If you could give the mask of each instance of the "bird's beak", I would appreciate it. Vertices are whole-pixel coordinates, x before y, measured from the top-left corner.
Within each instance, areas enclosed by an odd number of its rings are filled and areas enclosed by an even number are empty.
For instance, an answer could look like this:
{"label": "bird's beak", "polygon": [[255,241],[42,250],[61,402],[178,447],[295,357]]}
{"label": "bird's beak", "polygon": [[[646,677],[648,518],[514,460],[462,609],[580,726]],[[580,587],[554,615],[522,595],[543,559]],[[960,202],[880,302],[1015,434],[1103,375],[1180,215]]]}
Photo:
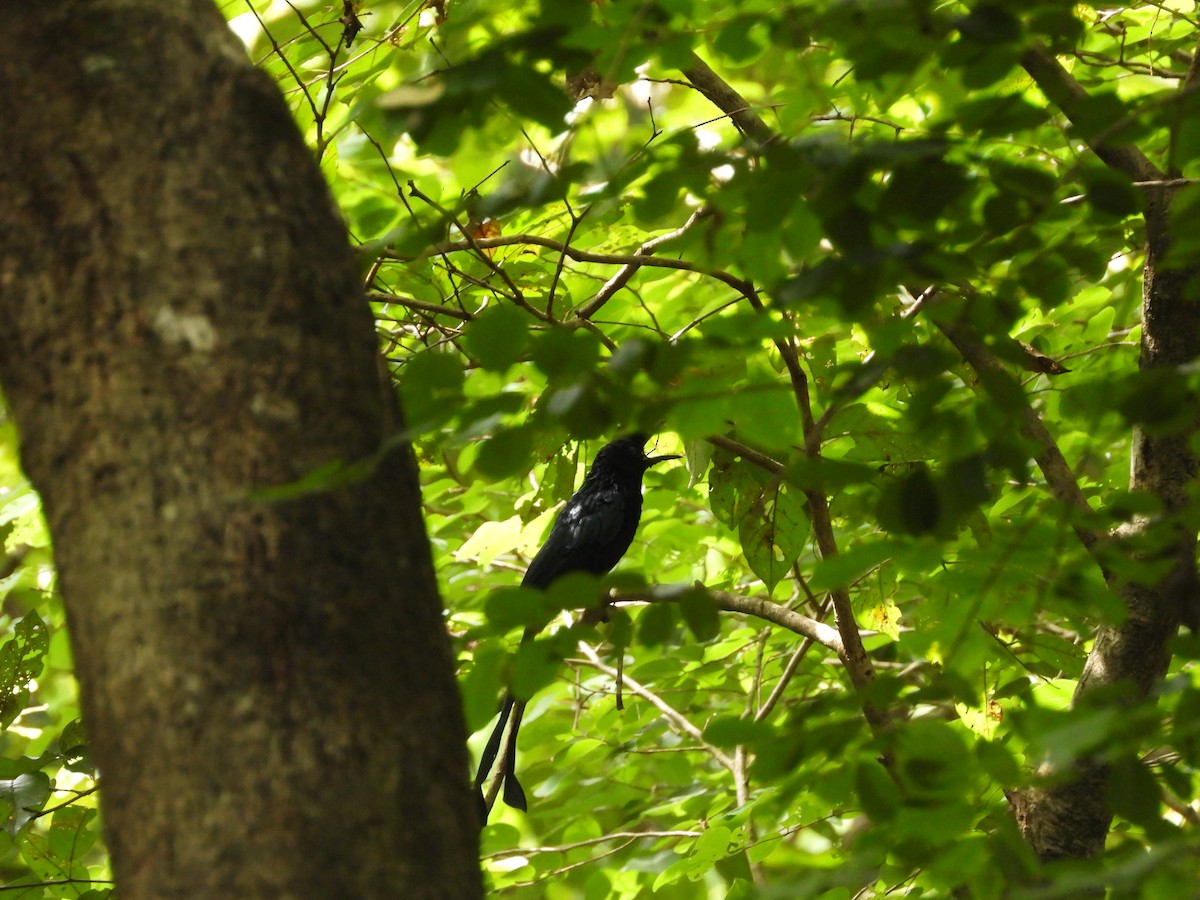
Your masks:
{"label": "bird's beak", "polygon": [[670,460],[679,459],[683,457],[680,455],[659,455],[661,456],[647,457],[645,463],[647,467],[651,466],[659,462]]}

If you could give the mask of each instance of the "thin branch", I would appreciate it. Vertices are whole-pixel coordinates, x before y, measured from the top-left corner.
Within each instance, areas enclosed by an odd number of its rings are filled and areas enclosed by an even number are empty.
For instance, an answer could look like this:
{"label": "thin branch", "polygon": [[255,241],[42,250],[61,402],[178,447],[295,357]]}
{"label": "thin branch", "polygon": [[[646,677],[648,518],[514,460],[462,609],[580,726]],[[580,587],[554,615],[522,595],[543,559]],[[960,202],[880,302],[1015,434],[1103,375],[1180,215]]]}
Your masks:
{"label": "thin branch", "polygon": [[[1021,423],[1021,433],[1037,444],[1040,449],[1035,459],[1053,496],[1066,506],[1082,515],[1090,515],[1091,510],[1068,463],[1045,424],[1021,391],[1022,402],[1015,411]],[[1003,390],[1005,403],[1011,405],[1010,394],[1003,386],[1006,382],[1011,383],[1013,379],[999,360],[978,337],[968,332],[965,327],[935,323],[942,332],[979,376],[982,388],[992,395]],[[1083,546],[1096,557],[1100,538],[1098,534],[1077,521],[1072,521],[1072,527]],[[1106,567],[1101,563],[1102,570],[1107,574]]]}
{"label": "thin branch", "polygon": [[[841,586],[830,591],[838,631],[844,646],[841,656],[851,682],[858,691],[864,690],[874,679],[874,668],[861,640],[848,588]],[[808,502],[814,536],[822,559],[832,559],[839,554],[826,495],[821,489],[809,488],[804,490]],[[863,713],[873,732],[880,734],[890,727],[890,717],[886,711],[865,700],[862,704]]]}
{"label": "thin branch", "polygon": [[[755,721],[763,721],[768,718],[781,698],[801,662],[816,643],[812,638],[806,638],[790,657],[770,695],[757,711],[754,718]],[[827,600],[825,604],[817,606],[810,590],[799,569],[798,564],[793,564],[794,573],[804,593],[817,609],[816,621],[820,622],[827,613],[831,601]]]}
{"label": "thin branch", "polygon": [[[840,655],[853,686],[860,692],[863,714],[873,732],[878,736],[890,726],[890,716],[886,710],[876,706],[862,693],[875,677],[874,667],[863,645],[848,588],[843,585],[835,588],[828,593],[833,605],[836,626],[843,645]],[[828,495],[819,481],[801,486],[807,502],[813,533],[822,560],[832,559],[840,553],[829,506]],[[807,381],[799,364],[794,345],[789,338],[785,359],[790,357],[789,372],[794,368],[792,380],[802,414],[805,442],[805,454],[814,464],[820,460],[820,434],[813,419]],[[784,342],[776,341],[782,352]]]}
{"label": "thin branch", "polygon": [[[842,587],[829,592],[834,608],[841,648],[838,652],[845,666],[852,685],[861,691],[874,679],[874,669],[861,641],[848,589]],[[814,533],[822,560],[839,555],[827,499],[821,489],[803,488],[807,500]],[[787,470],[783,464],[755,450],[723,436],[713,436],[707,439],[714,445],[733,453],[774,474],[782,474]],[[887,729],[890,719],[886,712],[865,701],[863,707],[864,715],[873,731],[879,733]],[[797,631],[825,643],[813,634]],[[817,623],[823,629],[830,628],[822,623]]]}
{"label": "thin branch", "polygon": [[822,645],[841,656],[844,651],[843,641],[837,630],[832,627],[765,598],[743,596],[712,589],[699,584],[693,586],[656,586],[640,591],[623,592],[614,599],[618,601],[634,601],[646,603],[678,602],[684,597],[697,590],[702,590],[720,610],[745,614],[762,619]]}
{"label": "thin branch", "polygon": [[34,819],[49,815],[62,809],[70,806],[82,799],[99,791],[99,784],[92,787],[78,792],[75,796],[59,804],[32,813],[30,818]]}
{"label": "thin branch", "polygon": [[1182,84],[1183,89],[1190,88],[1200,80],[1200,44],[1199,42],[1195,51],[1194,51]]}
{"label": "thin branch", "polygon": [[[656,694],[625,673],[622,677],[625,689],[645,700],[661,712],[667,720],[694,740],[721,765],[732,773],[735,769],[734,761],[721,750],[703,740],[702,731],[683,715],[668,704]],[[586,643],[581,641],[579,647],[592,667],[612,678],[617,676],[617,670],[604,663],[594,649]]]}
{"label": "thin branch", "polygon": [[[692,64],[683,74],[716,106],[728,114],[740,130],[763,148],[776,138],[774,131],[752,112],[744,99],[699,58],[693,55]],[[843,649],[840,654],[852,684],[861,691],[874,679],[874,669],[861,641],[848,589],[841,587],[830,592]],[[803,418],[806,454],[811,459],[819,458],[819,435],[813,419],[807,381],[793,341],[777,339],[774,343],[782,356]],[[823,560],[839,554],[827,497],[821,487],[804,487],[817,546]],[[887,712],[864,700],[862,709],[869,725],[877,735],[888,727],[890,718]],[[763,310],[756,294],[743,293],[756,310]]]}
{"label": "thin branch", "polygon": [[740,457],[772,474],[782,474],[787,470],[785,465],[764,453],[732,439],[722,435],[713,435],[706,439],[712,445]]}
{"label": "thin branch", "polygon": [[771,693],[754,715],[754,722],[764,721],[774,709],[794,674],[798,666],[816,642],[811,638],[806,638],[793,653],[784,668],[779,679]]}
{"label": "thin branch", "polygon": [[23,884],[12,884],[0,886],[0,892],[15,891],[30,891],[42,888],[56,886],[93,884],[108,885],[114,885],[114,881],[105,879],[66,878],[62,879],[27,883]]}
{"label": "thin branch", "polygon": [[1200,826],[1200,814],[1188,804],[1179,798],[1164,785],[1161,790],[1164,803],[1190,825],[1194,827]]}
{"label": "thin branch", "polygon": [[699,57],[693,53],[688,68],[682,70],[683,74],[692,85],[719,109],[726,113],[741,133],[763,147],[777,138],[776,134],[753,110],[751,104],[717,74]]}
{"label": "thin branch", "polygon": [[482,263],[502,280],[509,290],[510,299],[543,321],[547,320],[545,314],[531,306],[524,297],[523,293],[503,268],[493,261],[489,255],[483,252],[485,242],[474,238],[469,232],[457,219],[454,214],[420,191],[413,180],[408,180],[407,185],[411,196],[422,201],[441,214],[446,221],[452,223],[465,238],[466,245],[463,249],[471,249]]}
{"label": "thin branch", "polygon": [[540,874],[537,878],[508,885],[495,891],[496,894],[504,894],[520,889],[536,886],[559,876],[569,871],[594,864],[625,849],[635,843],[638,838],[631,838],[611,849],[592,857],[562,866]]}
{"label": "thin branch", "polygon": [[[758,296],[753,284],[722,270],[711,269],[683,260],[633,254],[608,254],[581,250],[557,240],[536,235],[520,234],[485,238],[473,238],[460,242],[449,242],[432,247],[418,255],[401,254],[390,251],[384,252],[388,258],[404,262],[408,262],[434,255],[472,250],[477,251],[499,247],[517,245],[541,246],[563,254],[578,262],[638,267],[645,266],[660,267],[693,272],[722,282],[736,290],[744,296]],[[544,315],[539,313],[539,317],[545,319]]]}
{"label": "thin branch", "polygon": [[320,116],[318,109],[303,80],[288,59],[263,20],[255,9],[250,0],[243,0],[254,16],[263,32],[272,46],[273,50],[292,76],[301,90],[315,120]]}
{"label": "thin branch", "polygon": [[[604,305],[626,284],[645,262],[628,262],[600,288],[594,296],[579,306],[572,315],[572,318],[588,319]],[[639,258],[653,255],[660,246],[685,234],[698,222],[711,214],[711,208],[703,207],[694,212],[684,224],[675,230],[665,233],[645,242],[639,247],[634,256]]]}
{"label": "thin branch", "polygon": [[738,297],[725,301],[694,319],[670,336],[668,340],[671,342],[675,342],[686,333],[702,324],[708,319],[719,314],[729,308],[739,303],[743,298]]}
{"label": "thin branch", "polygon": [[340,38],[336,44],[331,46],[311,24],[301,11],[294,6],[290,0],[284,0],[298,17],[303,26],[314,39],[320,43],[329,58],[329,65],[324,77],[325,83],[324,96],[319,111],[314,107],[314,113],[316,157],[320,162],[332,137],[325,134],[325,126],[333,100],[336,86],[345,74],[337,71],[337,59],[342,46]]}
{"label": "thin branch", "polygon": [[1075,58],[1086,65],[1098,68],[1119,68],[1133,74],[1141,74],[1164,79],[1179,79],[1185,77],[1183,73],[1155,66],[1151,63],[1140,63],[1127,60],[1119,60],[1101,53],[1077,49],[1071,53]]}
{"label": "thin branch", "polygon": [[392,304],[422,312],[438,315],[443,315],[465,321],[471,321],[474,317],[469,313],[452,308],[413,298],[390,294],[383,292],[370,291],[367,296],[370,301]]}
{"label": "thin branch", "polygon": [[[554,303],[558,286],[565,268],[567,256],[564,251],[560,253],[548,291],[545,312],[548,317],[554,317]],[[591,208],[586,206],[583,211],[577,215],[570,201],[569,190],[564,190],[562,201],[570,219],[570,223],[564,244],[569,246],[579,226]],[[556,173],[525,127],[521,125],[520,130],[530,148],[537,157],[543,170],[549,177],[554,178]]]}
{"label": "thin branch", "polygon": [[[328,43],[323,39],[317,30],[308,21],[302,12],[289,0],[285,0],[286,5],[297,15],[301,23],[313,38],[319,42],[328,55],[332,55],[334,51]],[[327,25],[334,23],[324,23]]]}
{"label": "thin branch", "polygon": [[[1086,91],[1049,51],[1041,46],[1034,46],[1022,53],[1020,59],[1022,66],[1034,80],[1043,93],[1071,122],[1078,124],[1084,106],[1090,98]],[[1087,140],[1089,148],[1109,167],[1128,176],[1133,181],[1162,180],[1167,176],[1134,145],[1114,146],[1098,135]]]}
{"label": "thin branch", "polygon": [[850,123],[851,127],[859,121],[864,121],[885,126],[894,130],[897,137],[904,131],[908,129],[904,126],[889,120],[868,115],[854,114],[833,113],[829,114],[811,116],[810,120],[816,122],[841,121]]}
{"label": "thin branch", "polygon": [[[548,317],[554,317],[554,302],[556,294],[568,257],[564,248],[559,255],[547,294],[546,308],[545,312]],[[570,207],[569,202],[564,198],[571,221],[564,243],[564,247],[569,246],[587,210],[578,217]]]}
{"label": "thin branch", "polygon": [[615,832],[597,837],[562,845],[534,847],[517,847],[482,855],[480,859],[485,860],[538,854],[563,853],[616,840],[633,839],[652,839],[676,837],[683,838],[693,838],[703,836],[703,831],[683,831],[631,831]]}
{"label": "thin branch", "polygon": [[[807,376],[802,368],[794,340],[790,336],[786,338],[776,338],[773,342],[784,362],[798,407],[801,413],[802,427],[805,438],[806,449],[812,457],[819,452],[819,439],[815,430]],[[760,313],[764,310],[761,305],[752,298],[751,303]]]}

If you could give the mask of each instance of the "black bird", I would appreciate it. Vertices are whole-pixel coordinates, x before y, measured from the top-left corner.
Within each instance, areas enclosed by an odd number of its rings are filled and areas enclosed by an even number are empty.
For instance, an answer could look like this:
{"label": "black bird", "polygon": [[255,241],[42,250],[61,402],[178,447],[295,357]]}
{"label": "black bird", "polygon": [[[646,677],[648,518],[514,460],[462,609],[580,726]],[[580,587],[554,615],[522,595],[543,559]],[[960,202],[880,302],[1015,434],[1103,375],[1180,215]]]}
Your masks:
{"label": "black bird", "polygon": [[[635,433],[614,440],[598,452],[583,482],[558,515],[548,538],[531,563],[522,581],[523,586],[544,589],[561,576],[571,572],[583,572],[601,576],[609,572],[623,556],[634,538],[642,510],[642,479],[646,470],[657,462],[680,458],[674,455],[647,457],[643,449],[650,436],[643,433]],[[515,774],[516,739],[525,705],[507,692],[501,707],[499,719],[484,750],[475,784],[480,793],[495,761],[508,719],[512,718],[504,766],[503,797],[507,805],[523,810],[527,809],[527,801]],[[531,639],[533,629],[525,631],[522,642]]]}

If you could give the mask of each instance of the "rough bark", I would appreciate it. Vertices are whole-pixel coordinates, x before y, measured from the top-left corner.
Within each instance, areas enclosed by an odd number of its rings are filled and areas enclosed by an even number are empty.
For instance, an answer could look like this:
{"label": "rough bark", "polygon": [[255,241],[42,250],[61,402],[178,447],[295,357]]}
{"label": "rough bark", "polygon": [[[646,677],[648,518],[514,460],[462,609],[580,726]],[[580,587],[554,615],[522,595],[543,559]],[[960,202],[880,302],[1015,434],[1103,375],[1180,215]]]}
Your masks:
{"label": "rough bark", "polygon": [[372,324],[342,224],[276,88],[252,66],[208,0],[0,3],[0,105],[6,136],[0,144],[0,378],[21,434],[23,464],[41,494],[53,538],[94,759],[102,773],[103,807],[116,878],[123,898],[472,897],[482,893],[476,858],[477,813],[468,790],[465,734],[419,503],[414,459],[408,448],[385,453],[368,479],[269,502],[258,489],[288,484],[330,463],[371,458],[399,425],[391,395],[380,376]]}
{"label": "rough bark", "polygon": [[[1200,583],[1196,577],[1196,533],[1174,519],[1188,507],[1187,489],[1198,472],[1198,460],[1192,446],[1197,427],[1191,426],[1166,432],[1136,429],[1132,442],[1130,490],[1158,496],[1164,509],[1161,517],[1140,519],[1121,531],[1117,545],[1138,556],[1138,544],[1150,531],[1160,532],[1156,542],[1168,545],[1161,554],[1176,561],[1171,572],[1155,584],[1109,581],[1123,600],[1128,614],[1120,625],[1100,627],[1075,694],[1075,703],[1095,689],[1124,684],[1131,688],[1130,701],[1148,698],[1160,682],[1170,663],[1169,643],[1183,621],[1196,626]],[[1142,337],[1139,365],[1142,370],[1179,369],[1200,357],[1200,305],[1186,293],[1196,288],[1196,268],[1172,269],[1163,265],[1170,242],[1166,220],[1171,194],[1163,188],[1150,191],[1146,204],[1147,256],[1143,276]],[[1102,852],[1112,816],[1106,797],[1107,769],[1099,759],[1080,759],[1071,778],[1044,789],[1032,791],[1023,799],[1022,829],[1033,850],[1044,860],[1092,857]]]}

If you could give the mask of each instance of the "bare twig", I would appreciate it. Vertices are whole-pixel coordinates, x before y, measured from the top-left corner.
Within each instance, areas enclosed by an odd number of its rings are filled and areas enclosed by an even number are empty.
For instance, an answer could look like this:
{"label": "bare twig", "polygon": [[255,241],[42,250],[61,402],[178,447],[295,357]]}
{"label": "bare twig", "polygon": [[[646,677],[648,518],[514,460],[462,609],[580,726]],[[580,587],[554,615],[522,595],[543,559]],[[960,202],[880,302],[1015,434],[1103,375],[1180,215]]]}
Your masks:
{"label": "bare twig", "polygon": [[273,52],[277,55],[294,79],[302,92],[315,120],[319,115],[318,108],[303,80],[284,53],[282,48],[278,43],[269,29],[254,7],[250,0],[244,0],[245,4],[250,10],[272,46]]}
{"label": "bare twig", "polygon": [[465,321],[471,321],[474,316],[463,311],[414,298],[373,291],[367,294],[370,301],[392,304],[422,312],[437,315],[443,315]]}
{"label": "bare twig", "polygon": [[[624,689],[645,700],[661,712],[666,719],[679,730],[686,734],[698,743],[702,749],[721,765],[732,773],[735,767],[734,762],[725,752],[707,743],[703,738],[702,731],[682,714],[666,703],[663,699],[627,674],[623,674]],[[605,664],[591,646],[581,641],[578,646],[592,667],[614,679],[618,674],[615,669]]]}
{"label": "bare twig", "polygon": [[[611,299],[632,277],[644,263],[628,262],[600,288],[594,296],[579,306],[572,314],[572,318],[585,319],[589,318]],[[653,255],[662,245],[683,235],[702,219],[711,214],[709,207],[703,207],[693,213],[683,225],[672,231],[665,233],[643,243],[634,254],[635,257],[645,257]]]}
{"label": "bare twig", "polygon": [[703,831],[630,831],[614,832],[597,837],[561,845],[533,847],[517,847],[482,855],[481,859],[485,860],[539,854],[564,853],[585,847],[593,846],[615,840],[633,839],[690,838],[702,836]]}
{"label": "bare twig", "polygon": [[774,709],[794,674],[798,666],[816,642],[811,638],[806,638],[791,655],[779,679],[771,693],[761,705],[754,715],[754,721],[759,722],[764,721]]}
{"label": "bare twig", "polygon": [[[509,290],[509,298],[539,319],[547,321],[546,315],[529,304],[523,293],[503,268],[493,261],[489,255],[483,252],[488,243],[472,236],[467,228],[458,221],[454,214],[423,193],[416,185],[414,181],[409,180],[407,184],[411,196],[422,201],[441,214],[446,221],[452,223],[464,237],[466,244],[483,264],[501,279]],[[441,252],[434,249],[431,253]]]}
{"label": "bare twig", "polygon": [[[781,698],[801,662],[816,643],[812,638],[806,638],[793,653],[784,667],[779,679],[766,700],[761,704],[754,717],[754,721],[763,721],[768,718]],[[828,600],[818,607],[806,582],[799,571],[799,566],[794,563],[793,568],[796,577],[804,593],[817,609],[816,621],[821,622],[827,613],[831,602]]]}
{"label": "bare twig", "polygon": [[611,849],[592,857],[572,863],[541,873],[537,877],[527,881],[514,883],[498,889],[493,893],[498,894],[505,894],[516,890],[539,885],[570,871],[594,864],[625,849],[637,841],[637,838],[630,838]]}
{"label": "bare twig", "polygon": [[30,818],[34,819],[53,814],[53,813],[70,806],[87,796],[97,793],[100,789],[99,784],[92,787],[79,791],[73,797],[59,804],[33,812]]}
{"label": "bare twig", "polygon": [[[599,253],[581,250],[557,240],[536,235],[520,234],[485,238],[471,238],[462,242],[449,242],[432,247],[417,256],[386,252],[389,258],[406,262],[433,255],[471,250],[479,252],[485,249],[517,245],[541,246],[563,254],[578,262],[638,267],[647,266],[660,267],[692,272],[721,281],[743,295],[757,297],[757,291],[752,283],[724,271],[711,269],[683,260],[634,254],[619,254]],[[545,319],[544,314],[539,313],[539,317]]]}
{"label": "bare twig", "polygon": [[61,879],[17,884],[4,885],[0,886],[0,892],[15,891],[29,892],[47,887],[71,885],[111,885],[116,883],[112,880],[100,879],[65,878]]}
{"label": "bare twig", "polygon": [[765,598],[742,596],[697,585],[693,586],[659,586],[642,591],[622,592],[615,601],[660,602],[677,602],[692,591],[703,590],[719,609],[748,615],[765,620],[825,646],[840,656],[844,651],[843,641],[836,629]]}

